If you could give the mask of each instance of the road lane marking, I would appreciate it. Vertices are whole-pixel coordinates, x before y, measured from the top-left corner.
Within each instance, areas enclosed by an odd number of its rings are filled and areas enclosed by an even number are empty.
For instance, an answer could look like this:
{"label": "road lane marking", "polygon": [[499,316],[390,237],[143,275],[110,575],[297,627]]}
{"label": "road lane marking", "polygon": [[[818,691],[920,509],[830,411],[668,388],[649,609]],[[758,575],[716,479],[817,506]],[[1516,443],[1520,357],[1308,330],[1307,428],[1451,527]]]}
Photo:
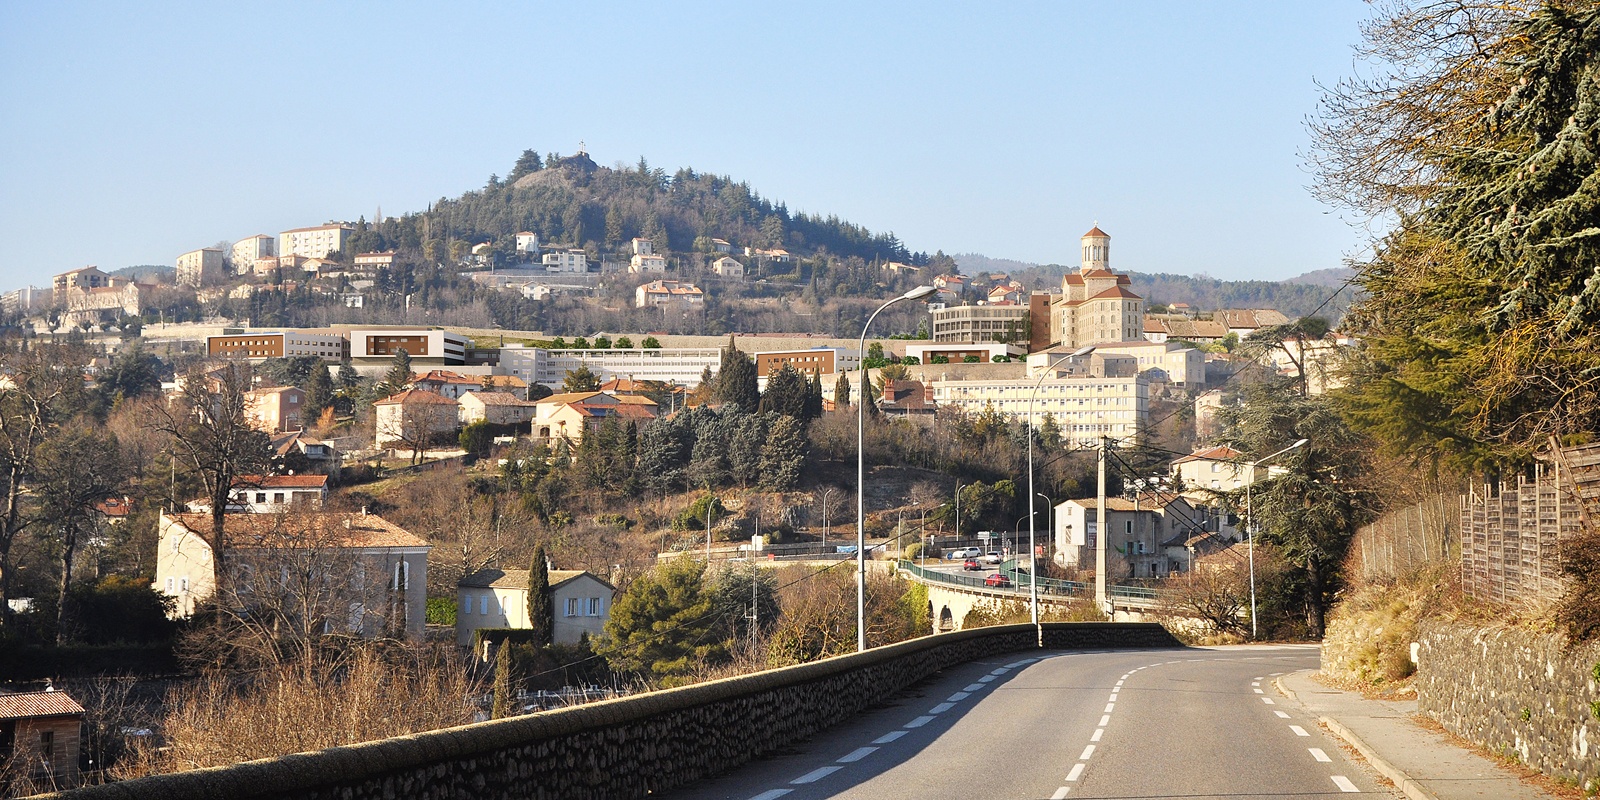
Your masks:
{"label": "road lane marking", "polygon": [[1287,713],[1280,710],[1274,710],[1274,714],[1283,719],[1289,719],[1290,715]]}
{"label": "road lane marking", "polygon": [[905,730],[896,730],[888,733],[882,736],[877,739],[873,740],[873,744],[885,744],[893,742],[909,733]]}
{"label": "road lane marking", "polygon": [[902,727],[907,728],[917,728],[926,724],[935,718],[931,716],[919,716]]}
{"label": "road lane marking", "polygon": [[1298,736],[1303,737],[1307,737],[1311,735],[1302,727],[1295,725],[1289,725],[1290,729]]}
{"label": "road lane marking", "polygon": [[877,751],[878,747],[863,746],[836,760],[840,763],[852,763],[860,760],[870,754]]}
{"label": "road lane marking", "polygon": [[774,800],[794,791],[790,789],[775,789],[761,793],[750,798],[750,800]]}
{"label": "road lane marking", "polygon": [[1085,761],[1091,758],[1096,748],[1095,744],[1088,744],[1080,756],[1080,761]]}
{"label": "road lane marking", "polygon": [[1069,792],[1071,788],[1063,786],[1058,788],[1055,793],[1051,796],[1051,800],[1064,800]]}
{"label": "road lane marking", "polygon": [[1107,726],[1110,720],[1109,714],[1107,714],[1102,716],[1099,723],[1099,727],[1103,727]]}
{"label": "road lane marking", "polygon": [[953,693],[947,700],[949,702],[958,702],[965,699],[970,696],[970,692],[964,691]]}
{"label": "road lane marking", "polygon": [[1256,694],[1264,694],[1263,690],[1259,688],[1256,688],[1252,690]]}
{"label": "road lane marking", "polygon": [[963,691],[970,693],[981,690],[986,687],[984,683],[974,683],[965,687]]}
{"label": "road lane marking", "polygon": [[1104,728],[1098,728],[1092,733],[1090,741],[1093,742],[1099,742],[1103,736]]}
{"label": "road lane marking", "polygon": [[1310,753],[1316,761],[1326,763],[1331,763],[1331,759],[1321,748],[1308,748]]}
{"label": "road lane marking", "polygon": [[1125,681],[1123,680],[1118,680],[1114,686],[1115,688],[1120,689],[1124,685]]}
{"label": "road lane marking", "polygon": [[929,714],[939,714],[952,708],[954,704],[950,702],[942,702],[929,709]]}
{"label": "road lane marking", "polygon": [[813,783],[843,768],[836,766],[825,766],[812,771],[792,781],[791,784],[806,784]]}
{"label": "road lane marking", "polygon": [[1065,780],[1068,782],[1076,782],[1081,775],[1085,767],[1084,763],[1081,762],[1074,765],[1067,775]]}
{"label": "road lane marking", "polygon": [[979,683],[987,683],[991,682],[995,680],[996,676],[991,674],[992,675],[986,675],[979,678]]}
{"label": "road lane marking", "polygon": [[1259,681],[1263,680],[1263,676],[1257,676],[1252,679],[1255,681]]}
{"label": "road lane marking", "polygon": [[1351,793],[1360,792],[1360,789],[1353,784],[1347,777],[1340,775],[1333,775],[1332,779],[1342,792]]}
{"label": "road lane marking", "polygon": [[1273,699],[1265,697],[1262,697],[1264,704],[1271,705],[1276,705]]}
{"label": "road lane marking", "polygon": [[1118,692],[1112,692],[1108,699],[1111,702],[1116,702],[1118,698]]}
{"label": "road lane marking", "polygon": [[1011,671],[1007,668],[998,668],[990,672],[990,676],[1000,676],[1005,674]]}
{"label": "road lane marking", "polygon": [[1253,681],[1251,685],[1254,687],[1256,687],[1260,686],[1260,682],[1258,679],[1257,681]]}
{"label": "road lane marking", "polygon": [[1104,713],[1110,714],[1114,709],[1115,703],[1108,703],[1104,709]]}

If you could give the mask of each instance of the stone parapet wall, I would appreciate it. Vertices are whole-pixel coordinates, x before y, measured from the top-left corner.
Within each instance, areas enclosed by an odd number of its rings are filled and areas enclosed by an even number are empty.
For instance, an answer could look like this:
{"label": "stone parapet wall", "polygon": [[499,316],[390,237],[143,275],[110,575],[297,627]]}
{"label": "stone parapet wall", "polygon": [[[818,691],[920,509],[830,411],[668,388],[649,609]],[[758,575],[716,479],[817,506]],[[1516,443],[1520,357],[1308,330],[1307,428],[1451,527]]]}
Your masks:
{"label": "stone parapet wall", "polygon": [[1453,623],[1427,622],[1419,629],[1417,685],[1420,710],[1452,732],[1497,753],[1514,758],[1550,776],[1580,782],[1600,778],[1600,704],[1596,673],[1600,660],[1600,644],[1568,650],[1563,638],[1511,629],[1492,629]]}
{"label": "stone parapet wall", "polygon": [[[56,796],[78,800],[230,800],[256,798],[372,800],[405,797],[492,800],[499,798],[632,798],[660,792],[726,771],[845,720],[895,692],[952,665],[1036,647],[1032,625],[1011,625],[942,634],[807,664],[564,709],[313,752],[80,789]],[[1044,627],[1046,648],[1170,647],[1179,643],[1159,625],[1126,623],[1047,623]]]}

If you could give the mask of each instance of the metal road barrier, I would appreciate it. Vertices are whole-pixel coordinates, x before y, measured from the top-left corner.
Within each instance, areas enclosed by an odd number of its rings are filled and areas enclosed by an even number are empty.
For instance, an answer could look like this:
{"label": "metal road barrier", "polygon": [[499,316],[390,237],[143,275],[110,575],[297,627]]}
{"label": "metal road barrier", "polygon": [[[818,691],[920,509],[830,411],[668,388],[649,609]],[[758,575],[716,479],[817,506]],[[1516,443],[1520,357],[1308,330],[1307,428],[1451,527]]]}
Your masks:
{"label": "metal road barrier", "polygon": [[[985,585],[986,576],[971,576],[927,569],[911,561],[901,560],[898,567],[916,580],[975,589],[998,594],[1027,594],[1030,587],[1031,573],[1017,569],[1015,559],[1003,561],[998,571],[1012,582],[1010,587],[996,587]],[[1059,596],[1093,595],[1093,583],[1047,578],[1041,578],[1037,582],[1040,595]],[[1140,586],[1114,585],[1107,587],[1108,594],[1113,598],[1154,605],[1159,602],[1164,592],[1156,588]]]}

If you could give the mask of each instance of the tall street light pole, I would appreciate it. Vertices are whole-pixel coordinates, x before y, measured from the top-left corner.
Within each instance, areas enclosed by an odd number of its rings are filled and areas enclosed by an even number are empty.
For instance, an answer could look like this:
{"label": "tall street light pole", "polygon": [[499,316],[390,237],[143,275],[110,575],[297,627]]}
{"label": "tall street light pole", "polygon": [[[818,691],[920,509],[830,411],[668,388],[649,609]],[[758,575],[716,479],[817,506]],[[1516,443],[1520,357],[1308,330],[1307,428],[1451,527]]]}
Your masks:
{"label": "tall street light pole", "polygon": [[1030,536],[1029,540],[1030,608],[1032,622],[1036,630],[1037,646],[1042,648],[1042,626],[1040,622],[1037,585],[1036,525],[1035,520],[1036,511],[1033,501],[1036,495],[1033,457],[1035,432],[1034,411],[1036,398],[1043,382],[1057,366],[1066,361],[1089,354],[1096,348],[1091,345],[1079,349],[1050,363],[1042,372],[1030,395],[1028,411],[1027,462],[1028,479]]}
{"label": "tall street light pole", "polygon": [[935,286],[925,285],[914,288],[882,305],[872,313],[863,327],[858,352],[862,360],[861,367],[860,392],[858,399],[858,470],[857,493],[858,506],[857,539],[857,636],[858,652],[866,650],[865,602],[864,483],[864,442],[865,408],[870,399],[865,361],[867,332],[876,316],[891,305],[902,300],[917,300],[933,294],[936,290]]}
{"label": "tall street light pole", "polygon": [[1258,634],[1257,615],[1257,601],[1254,556],[1254,526],[1252,499],[1252,491],[1257,465],[1307,444],[1308,439],[1303,438],[1294,443],[1269,455],[1248,463],[1249,471],[1247,475],[1246,492],[1247,503],[1246,514],[1246,525],[1248,540],[1249,576],[1252,640],[1256,639]]}

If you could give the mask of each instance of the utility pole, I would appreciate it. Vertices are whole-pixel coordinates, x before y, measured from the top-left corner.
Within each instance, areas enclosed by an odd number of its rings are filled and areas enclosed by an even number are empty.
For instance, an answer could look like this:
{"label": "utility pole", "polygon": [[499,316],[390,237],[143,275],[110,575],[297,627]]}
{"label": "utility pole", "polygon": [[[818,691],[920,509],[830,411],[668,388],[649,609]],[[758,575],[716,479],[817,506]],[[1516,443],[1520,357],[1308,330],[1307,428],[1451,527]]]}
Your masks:
{"label": "utility pole", "polygon": [[1107,556],[1106,479],[1107,438],[1103,435],[1099,438],[1098,455],[1096,529],[1095,554],[1096,561],[1095,600],[1097,607],[1110,617],[1114,617],[1114,610],[1108,604]]}

